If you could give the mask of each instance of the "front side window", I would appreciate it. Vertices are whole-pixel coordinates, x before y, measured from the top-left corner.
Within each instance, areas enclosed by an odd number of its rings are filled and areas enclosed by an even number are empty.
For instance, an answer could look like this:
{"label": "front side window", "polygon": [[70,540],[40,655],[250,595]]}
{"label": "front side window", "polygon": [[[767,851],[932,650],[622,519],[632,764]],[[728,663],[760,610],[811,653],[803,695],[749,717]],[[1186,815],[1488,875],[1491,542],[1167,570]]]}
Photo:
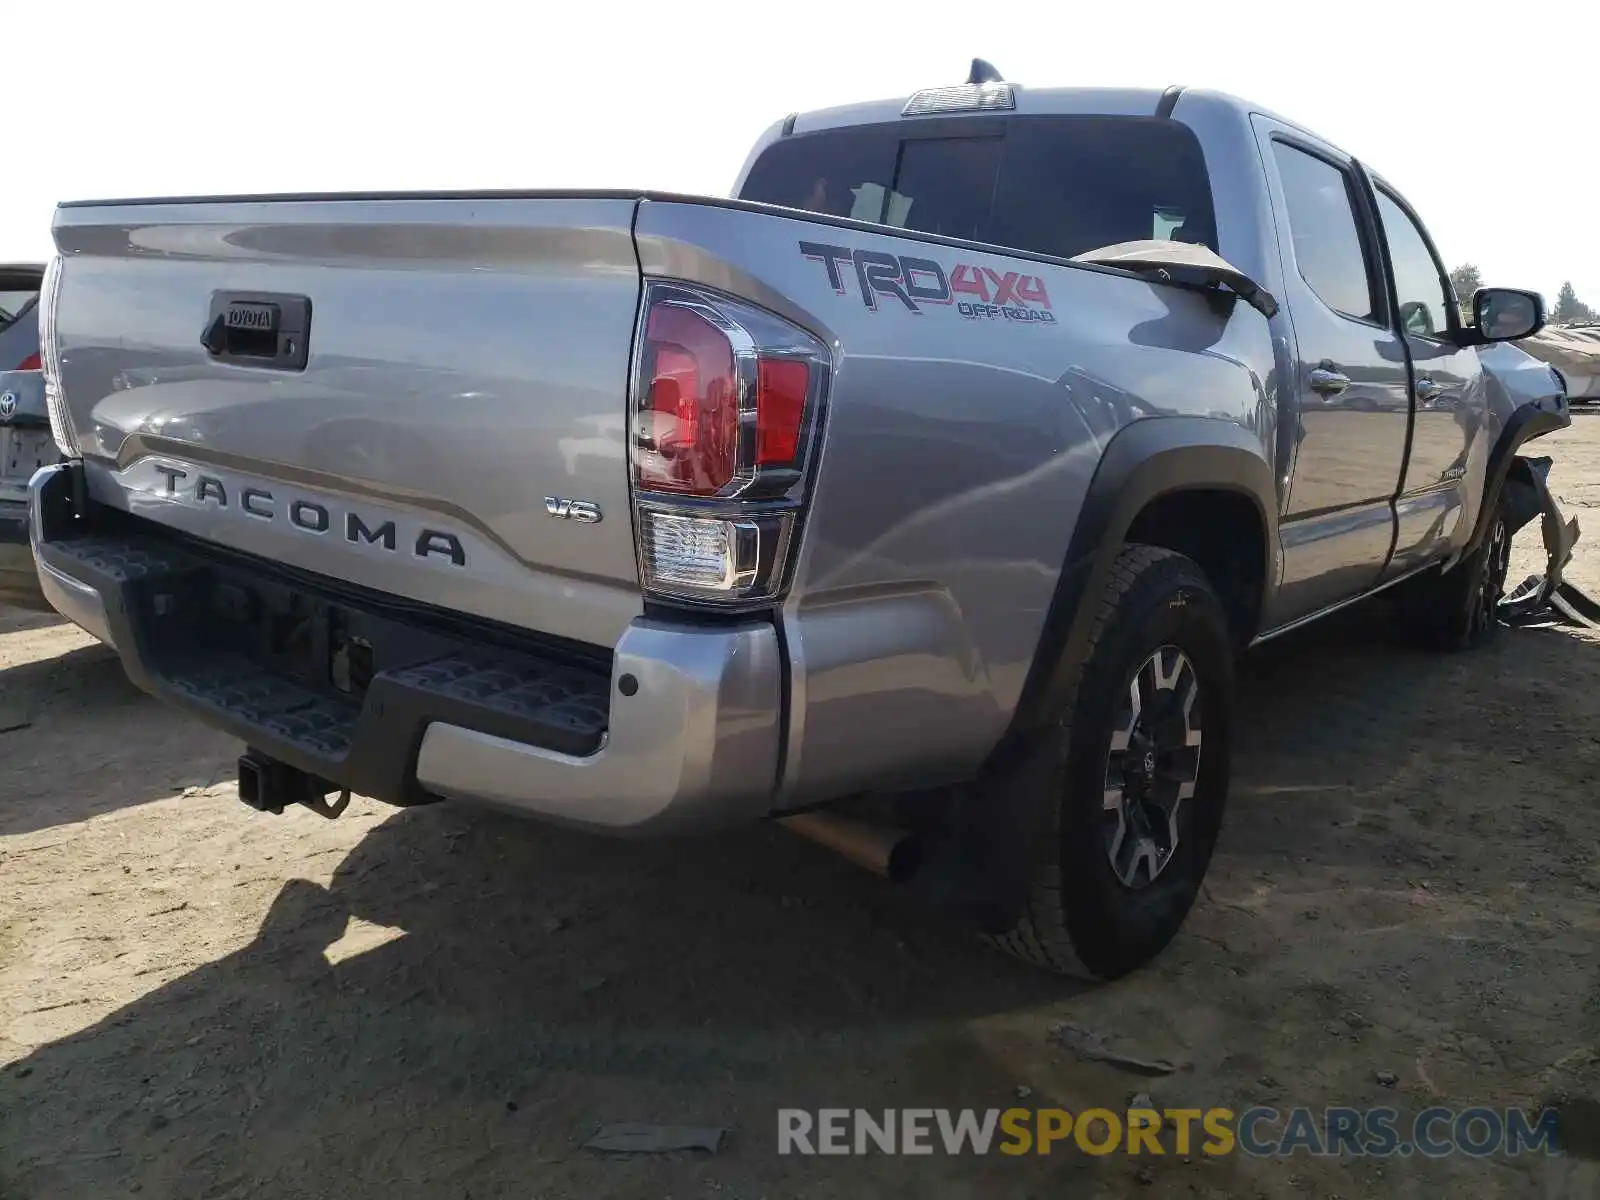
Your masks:
{"label": "front side window", "polygon": [[1380,188],[1376,192],[1379,215],[1388,249],[1395,285],[1401,328],[1408,334],[1425,337],[1442,337],[1450,331],[1449,313],[1451,298],[1438,263],[1417,225],[1391,196]]}
{"label": "front side window", "polygon": [[1338,313],[1366,321],[1378,321],[1379,308],[1356,215],[1352,182],[1347,172],[1323,159],[1280,141],[1272,143],[1286,206],[1295,263],[1302,278],[1322,302]]}

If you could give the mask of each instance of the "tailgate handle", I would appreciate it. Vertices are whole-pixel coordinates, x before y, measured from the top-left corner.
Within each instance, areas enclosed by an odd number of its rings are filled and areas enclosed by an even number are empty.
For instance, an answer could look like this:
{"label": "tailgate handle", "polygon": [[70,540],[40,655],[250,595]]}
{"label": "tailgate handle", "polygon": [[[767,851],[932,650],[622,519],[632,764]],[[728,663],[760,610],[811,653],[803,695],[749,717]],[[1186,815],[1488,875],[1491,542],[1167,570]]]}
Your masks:
{"label": "tailgate handle", "polygon": [[258,368],[295,371],[304,370],[308,360],[311,314],[311,301],[305,296],[276,293],[213,292],[208,318],[200,340],[211,359]]}

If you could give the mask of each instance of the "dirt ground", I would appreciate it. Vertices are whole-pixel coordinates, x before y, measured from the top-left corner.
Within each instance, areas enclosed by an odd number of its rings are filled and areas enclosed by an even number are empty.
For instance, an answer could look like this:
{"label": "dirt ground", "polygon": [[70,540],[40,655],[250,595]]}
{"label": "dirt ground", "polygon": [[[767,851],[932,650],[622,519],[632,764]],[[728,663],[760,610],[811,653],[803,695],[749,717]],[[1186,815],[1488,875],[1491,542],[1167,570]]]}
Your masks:
{"label": "dirt ground", "polygon": [[[1158,963],[1119,984],[1083,989],[1028,971],[921,913],[881,882],[774,827],[682,844],[610,842],[444,805],[402,812],[357,799],[342,819],[252,814],[233,798],[235,744],[139,695],[108,651],[65,624],[8,612],[0,623],[0,1197],[599,1197],[1157,1197],[1600,1196],[1600,638],[1563,628],[1508,630],[1493,650],[1435,658],[1399,648],[1376,606],[1260,650],[1247,661],[1231,810],[1205,897]],[[1576,1158],[1097,1158],[1060,1146],[1050,1157],[779,1157],[778,1107],[1119,1107],[1142,1091],[1160,1107],[1560,1105]],[[1600,596],[1600,416],[1579,415],[1572,429],[1541,444],[1566,510],[1588,525],[1571,576]],[[717,1155],[601,1156],[579,1147],[602,1122],[714,1123],[730,1129]],[[1179,1069],[1153,1080],[1081,1058],[1049,1035],[1063,1021]],[[1539,567],[1538,534],[1523,533],[1513,580]]]}

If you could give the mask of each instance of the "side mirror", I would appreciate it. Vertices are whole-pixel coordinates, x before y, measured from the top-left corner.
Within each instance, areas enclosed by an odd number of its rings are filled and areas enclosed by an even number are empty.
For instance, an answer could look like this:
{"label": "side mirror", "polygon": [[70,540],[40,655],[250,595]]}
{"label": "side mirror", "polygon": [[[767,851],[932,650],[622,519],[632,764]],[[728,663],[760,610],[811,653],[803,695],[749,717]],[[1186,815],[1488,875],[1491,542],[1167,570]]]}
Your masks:
{"label": "side mirror", "polygon": [[1484,344],[1518,340],[1534,335],[1546,325],[1547,317],[1543,297],[1537,293],[1515,289],[1499,288],[1482,288],[1475,293],[1473,303],[1475,344]]}

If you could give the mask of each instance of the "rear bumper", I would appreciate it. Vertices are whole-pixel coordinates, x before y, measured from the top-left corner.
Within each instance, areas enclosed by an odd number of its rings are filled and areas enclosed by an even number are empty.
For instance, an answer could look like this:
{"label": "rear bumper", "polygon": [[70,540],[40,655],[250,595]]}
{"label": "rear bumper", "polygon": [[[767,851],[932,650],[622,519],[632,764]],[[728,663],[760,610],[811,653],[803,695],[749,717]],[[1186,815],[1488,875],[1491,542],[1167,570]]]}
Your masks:
{"label": "rear bumper", "polygon": [[159,527],[94,507],[77,511],[72,463],[41,469],[30,485],[32,547],[45,597],[56,610],[116,648],[134,684],[265,753],[353,792],[400,804],[447,798],[614,833],[709,829],[759,819],[769,810],[780,761],[783,671],[779,640],[769,623],[703,629],[637,618],[609,656],[418,610],[345,588],[332,580],[290,574],[276,564],[178,538]]}

